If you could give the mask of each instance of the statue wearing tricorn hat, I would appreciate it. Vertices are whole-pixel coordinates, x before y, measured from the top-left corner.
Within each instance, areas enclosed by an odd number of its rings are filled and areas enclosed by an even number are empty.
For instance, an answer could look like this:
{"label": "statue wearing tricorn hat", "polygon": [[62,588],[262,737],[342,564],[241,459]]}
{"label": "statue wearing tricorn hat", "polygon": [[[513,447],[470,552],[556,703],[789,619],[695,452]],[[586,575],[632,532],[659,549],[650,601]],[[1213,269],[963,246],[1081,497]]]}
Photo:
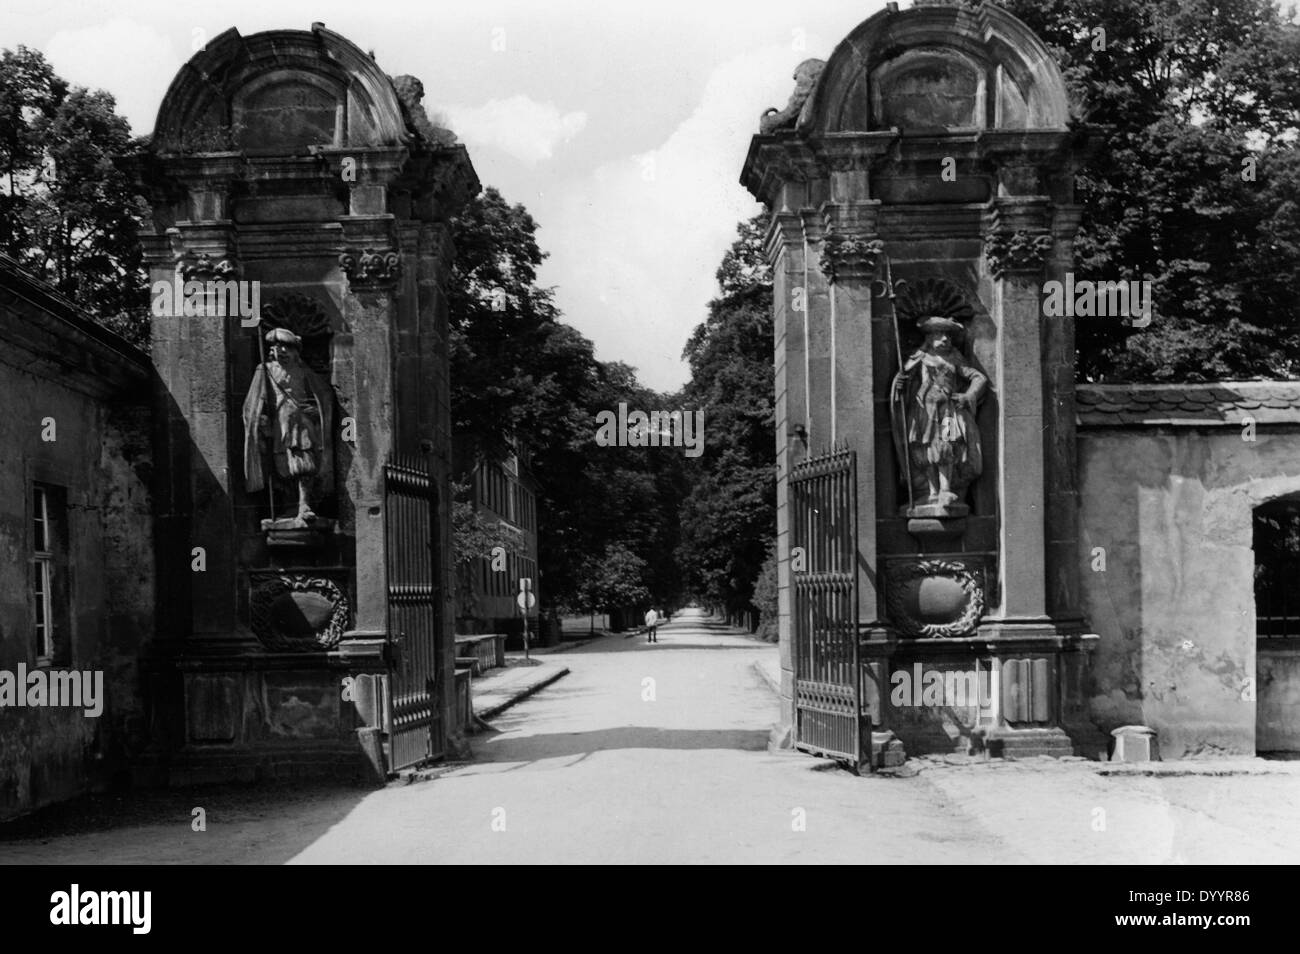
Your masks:
{"label": "statue wearing tricorn hat", "polygon": [[[245,429],[244,467],[247,488],[252,494],[271,484],[277,476],[296,491],[296,508],[291,516],[276,520],[275,497],[272,493],[272,520],[263,522],[264,530],[283,526],[306,527],[317,521],[312,501],[332,488],[332,390],[301,360],[302,339],[287,328],[273,328],[265,334],[266,354],[256,369],[242,409]],[[272,474],[266,474],[267,455],[272,466]]]}
{"label": "statue wearing tricorn hat", "polygon": [[[942,307],[941,296],[917,295],[911,302],[916,323],[924,337],[924,342],[904,363],[894,379],[890,394],[894,436],[904,480],[909,486],[909,505],[902,510],[909,517],[963,517],[970,511],[963,498],[972,481],[982,473],[982,445],[975,414],[988,385],[988,378],[966,359],[959,348],[967,329],[949,309]],[[969,313],[969,305],[957,311]]]}

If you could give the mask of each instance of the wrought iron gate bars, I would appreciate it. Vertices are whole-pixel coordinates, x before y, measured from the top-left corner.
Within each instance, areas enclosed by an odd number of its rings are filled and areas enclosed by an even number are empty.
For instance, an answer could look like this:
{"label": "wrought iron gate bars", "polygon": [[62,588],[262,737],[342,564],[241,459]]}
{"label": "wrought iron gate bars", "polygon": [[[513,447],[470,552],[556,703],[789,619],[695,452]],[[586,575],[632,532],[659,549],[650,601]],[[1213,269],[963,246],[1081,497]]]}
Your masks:
{"label": "wrought iron gate bars", "polygon": [[392,650],[389,670],[388,715],[389,771],[395,771],[445,754],[445,726],[439,698],[438,634],[440,619],[436,521],[437,491],[425,461],[416,455],[394,455],[384,467],[385,528],[388,632]]}
{"label": "wrought iron gate bars", "polygon": [[[869,730],[863,727],[861,672],[858,648],[856,453],[843,444],[793,465],[789,481],[791,509],[791,555],[793,655],[795,671],[795,716],[794,737],[796,748],[849,762],[855,771],[868,762]],[[796,547],[802,547],[802,565],[793,559]]]}

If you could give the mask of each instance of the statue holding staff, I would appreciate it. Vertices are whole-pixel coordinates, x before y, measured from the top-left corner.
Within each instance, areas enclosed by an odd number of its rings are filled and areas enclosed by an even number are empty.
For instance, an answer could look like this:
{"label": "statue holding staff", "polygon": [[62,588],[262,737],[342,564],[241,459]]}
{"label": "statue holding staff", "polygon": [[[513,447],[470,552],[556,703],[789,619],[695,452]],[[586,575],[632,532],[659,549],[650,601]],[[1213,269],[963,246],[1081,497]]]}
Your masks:
{"label": "statue holding staff", "polygon": [[[254,493],[266,486],[270,493],[273,477],[266,474],[266,455],[271,457],[272,474],[296,488],[296,512],[287,518],[300,527],[317,518],[312,508],[313,499],[332,488],[332,390],[301,359],[301,339],[286,328],[274,328],[264,336],[271,355],[257,366],[242,409],[245,428],[244,465],[247,490]],[[277,522],[272,495],[272,521]]]}
{"label": "statue holding staff", "polygon": [[892,382],[891,399],[894,438],[901,466],[911,483],[911,506],[902,508],[909,517],[961,517],[970,511],[963,499],[970,484],[982,471],[982,448],[975,412],[989,384],[986,376],[967,361],[955,345],[966,329],[958,322],[943,316],[928,316],[918,323],[925,336],[924,344],[906,360]]}

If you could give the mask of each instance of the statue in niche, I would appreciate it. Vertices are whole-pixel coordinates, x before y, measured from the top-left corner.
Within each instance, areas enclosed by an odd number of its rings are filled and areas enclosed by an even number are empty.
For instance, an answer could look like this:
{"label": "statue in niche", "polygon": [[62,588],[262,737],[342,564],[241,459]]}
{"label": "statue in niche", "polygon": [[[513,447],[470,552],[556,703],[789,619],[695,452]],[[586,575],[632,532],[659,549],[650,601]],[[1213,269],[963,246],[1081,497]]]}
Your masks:
{"label": "statue in niche", "polygon": [[[269,357],[257,366],[243,406],[245,433],[244,465],[247,490],[254,494],[266,486],[271,497],[272,520],[263,522],[263,529],[305,529],[322,523],[313,511],[313,502],[332,488],[332,391],[302,359],[300,337],[283,327],[271,329],[265,336]],[[291,515],[276,519],[275,477],[293,490],[288,502]],[[271,474],[265,469],[269,455]]]}
{"label": "statue in niche", "polygon": [[963,500],[970,483],[982,473],[982,446],[975,414],[988,385],[988,378],[968,362],[957,347],[966,330],[959,322],[941,315],[929,315],[918,321],[925,343],[906,360],[892,382],[891,401],[896,447],[909,491],[909,505],[902,511],[909,517],[963,518],[970,510]]}

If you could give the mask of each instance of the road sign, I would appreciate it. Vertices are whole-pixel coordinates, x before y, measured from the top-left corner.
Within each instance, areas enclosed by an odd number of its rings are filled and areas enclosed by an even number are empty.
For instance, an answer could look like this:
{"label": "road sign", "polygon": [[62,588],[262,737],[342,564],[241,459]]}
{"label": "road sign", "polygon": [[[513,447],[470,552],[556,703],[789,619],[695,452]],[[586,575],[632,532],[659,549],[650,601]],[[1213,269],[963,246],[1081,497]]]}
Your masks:
{"label": "road sign", "polygon": [[517,595],[516,602],[520,609],[525,612],[535,607],[536,603],[536,596],[530,591],[522,591]]}
{"label": "road sign", "polygon": [[519,592],[530,592],[532,588],[531,585],[531,578],[519,578]]}

